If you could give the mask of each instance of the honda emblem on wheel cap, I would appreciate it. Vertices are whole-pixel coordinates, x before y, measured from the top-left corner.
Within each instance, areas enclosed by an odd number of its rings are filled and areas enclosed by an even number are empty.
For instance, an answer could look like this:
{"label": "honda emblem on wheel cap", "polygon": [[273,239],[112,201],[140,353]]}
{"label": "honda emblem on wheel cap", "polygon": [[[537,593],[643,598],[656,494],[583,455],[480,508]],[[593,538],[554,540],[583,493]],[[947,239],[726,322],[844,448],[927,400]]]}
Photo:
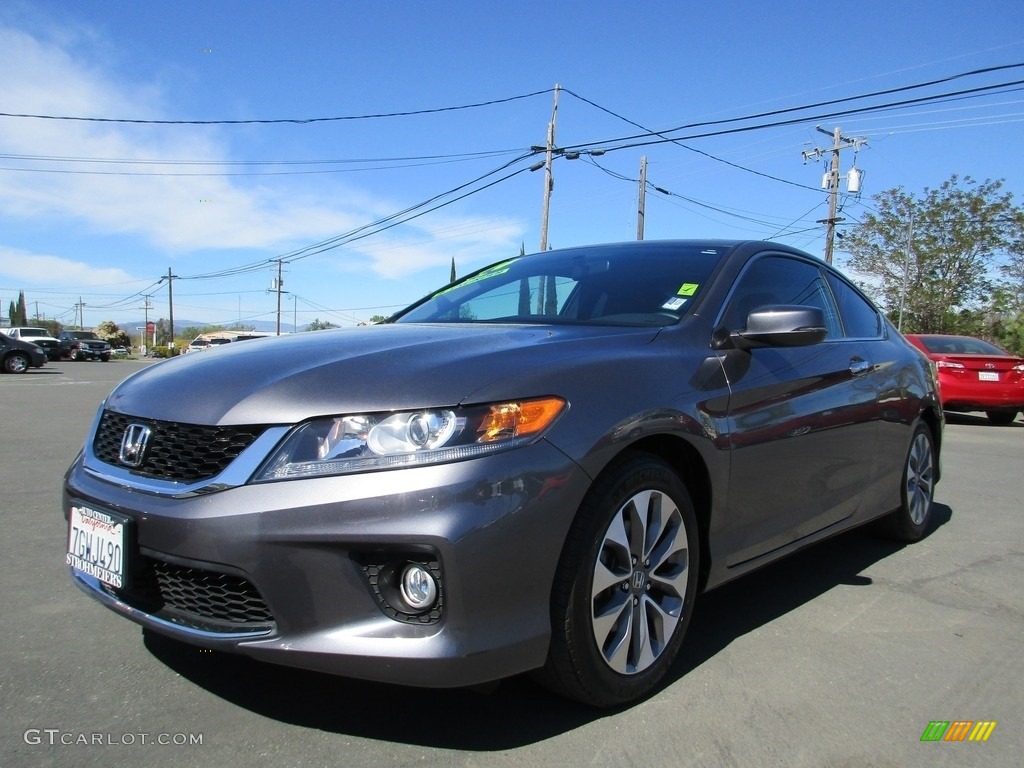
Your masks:
{"label": "honda emblem on wheel cap", "polygon": [[143,462],[145,450],[151,435],[151,428],[145,424],[132,423],[125,430],[121,443],[119,458],[121,464],[131,467],[139,467]]}

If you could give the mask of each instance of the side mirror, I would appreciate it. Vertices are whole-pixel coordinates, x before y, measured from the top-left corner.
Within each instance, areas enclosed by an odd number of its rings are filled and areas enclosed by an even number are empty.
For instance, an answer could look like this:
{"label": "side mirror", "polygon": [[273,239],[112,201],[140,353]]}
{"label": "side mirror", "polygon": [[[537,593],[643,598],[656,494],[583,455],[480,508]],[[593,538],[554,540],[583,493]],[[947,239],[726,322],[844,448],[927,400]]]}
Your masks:
{"label": "side mirror", "polygon": [[773,305],[758,308],[748,315],[746,328],[731,332],[728,337],[732,346],[738,349],[747,350],[760,347],[793,347],[813,345],[825,340],[827,333],[823,311],[819,308],[800,305]]}

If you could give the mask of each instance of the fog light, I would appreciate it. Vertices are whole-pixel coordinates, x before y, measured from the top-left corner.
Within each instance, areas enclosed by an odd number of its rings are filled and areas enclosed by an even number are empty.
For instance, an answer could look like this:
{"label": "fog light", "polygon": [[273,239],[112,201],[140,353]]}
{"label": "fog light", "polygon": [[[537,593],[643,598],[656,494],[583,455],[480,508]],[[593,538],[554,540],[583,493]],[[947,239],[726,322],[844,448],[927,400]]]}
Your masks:
{"label": "fog light", "polygon": [[413,610],[418,611],[426,610],[434,603],[437,596],[437,585],[431,573],[425,565],[418,563],[409,563],[402,572],[400,588],[402,598]]}

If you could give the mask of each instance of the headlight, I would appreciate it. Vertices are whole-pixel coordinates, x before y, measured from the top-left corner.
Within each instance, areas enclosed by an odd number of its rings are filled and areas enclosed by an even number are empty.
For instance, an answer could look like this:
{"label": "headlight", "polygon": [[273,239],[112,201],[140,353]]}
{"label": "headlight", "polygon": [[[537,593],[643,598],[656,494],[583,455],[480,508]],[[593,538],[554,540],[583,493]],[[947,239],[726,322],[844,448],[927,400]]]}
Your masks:
{"label": "headlight", "polygon": [[561,398],[542,398],[521,401],[448,409],[433,409],[396,413],[348,415],[318,419],[301,425],[291,432],[254,477],[257,482],[351,473],[463,460],[525,445],[537,440],[557,419],[567,406]]}

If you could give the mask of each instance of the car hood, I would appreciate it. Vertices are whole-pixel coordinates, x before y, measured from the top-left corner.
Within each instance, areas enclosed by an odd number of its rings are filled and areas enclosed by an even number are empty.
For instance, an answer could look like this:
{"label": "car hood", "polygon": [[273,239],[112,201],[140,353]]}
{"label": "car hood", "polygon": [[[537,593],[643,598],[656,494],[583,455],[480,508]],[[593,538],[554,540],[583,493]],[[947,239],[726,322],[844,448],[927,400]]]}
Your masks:
{"label": "car hood", "polygon": [[638,348],[649,343],[661,329],[564,326],[488,325],[482,324],[432,325],[397,324],[322,331],[232,343],[201,354],[190,354],[154,364],[121,383],[108,398],[105,407],[130,416],[199,424],[287,424],[325,415],[448,406],[466,402],[556,394],[571,381],[572,362],[607,355],[610,344]]}

